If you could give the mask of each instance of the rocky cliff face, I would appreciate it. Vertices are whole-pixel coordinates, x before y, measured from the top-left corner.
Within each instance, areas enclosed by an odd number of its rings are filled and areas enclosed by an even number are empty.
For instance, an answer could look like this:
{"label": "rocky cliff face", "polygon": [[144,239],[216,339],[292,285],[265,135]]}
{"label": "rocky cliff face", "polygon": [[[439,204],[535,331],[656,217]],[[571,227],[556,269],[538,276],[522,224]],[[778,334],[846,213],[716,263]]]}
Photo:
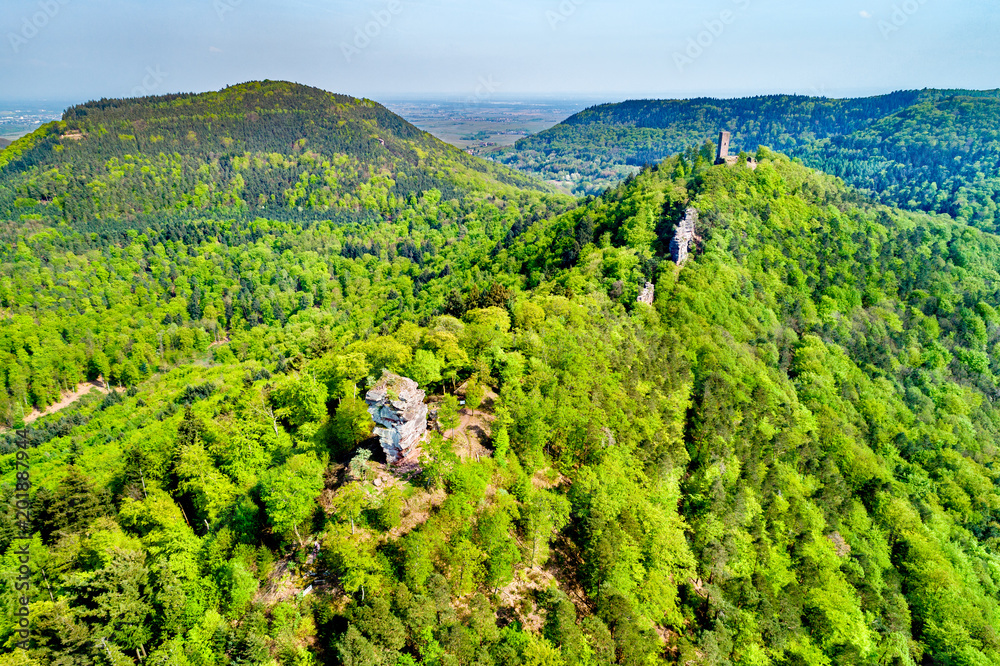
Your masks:
{"label": "rocky cliff face", "polygon": [[398,463],[412,454],[426,430],[428,408],[424,403],[425,393],[413,380],[390,373],[386,371],[380,380],[366,395],[368,410],[377,426],[374,431],[379,437],[389,465]]}
{"label": "rocky cliff face", "polygon": [[675,237],[670,244],[670,248],[671,259],[679,266],[685,262],[688,256],[690,247],[696,238],[695,232],[695,228],[698,221],[698,211],[692,207],[688,207],[685,213],[685,217],[681,220],[676,229]]}
{"label": "rocky cliff face", "polygon": [[653,283],[647,282],[637,299],[637,303],[643,303],[652,306],[655,299],[655,287]]}

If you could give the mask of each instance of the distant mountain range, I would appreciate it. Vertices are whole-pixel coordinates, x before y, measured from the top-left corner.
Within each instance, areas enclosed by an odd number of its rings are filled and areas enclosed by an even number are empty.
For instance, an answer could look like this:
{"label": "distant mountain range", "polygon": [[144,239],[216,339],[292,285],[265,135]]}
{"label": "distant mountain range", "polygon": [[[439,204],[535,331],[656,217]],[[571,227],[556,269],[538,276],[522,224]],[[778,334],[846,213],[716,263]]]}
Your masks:
{"label": "distant mountain range", "polygon": [[11,141],[6,139],[0,138],[0,149],[6,148],[8,146],[12,143]]}
{"label": "distant mountain range", "polygon": [[886,203],[916,209],[950,214],[971,225],[995,231],[1000,193],[1000,91],[921,90],[857,99],[834,99],[799,96],[768,96],[737,99],[643,100],[595,106],[542,133],[524,139],[498,157],[500,161],[547,180],[559,181],[577,194],[594,194],[643,167],[718,137],[719,130],[731,130],[734,148],[754,152],[762,144],[802,160],[805,164],[832,173]]}

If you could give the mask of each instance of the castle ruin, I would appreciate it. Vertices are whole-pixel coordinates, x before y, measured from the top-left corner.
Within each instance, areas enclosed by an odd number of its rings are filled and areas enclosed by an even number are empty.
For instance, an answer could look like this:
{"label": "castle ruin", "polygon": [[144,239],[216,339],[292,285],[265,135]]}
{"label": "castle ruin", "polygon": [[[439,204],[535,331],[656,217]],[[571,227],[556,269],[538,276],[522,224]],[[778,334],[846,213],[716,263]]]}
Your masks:
{"label": "castle ruin", "polygon": [[669,248],[672,261],[679,266],[685,262],[689,253],[690,246],[696,238],[695,233],[695,227],[698,220],[698,212],[693,206],[686,209],[684,218],[678,223],[674,237],[671,242]]}
{"label": "castle ruin", "polygon": [[[730,156],[729,154],[731,139],[731,133],[727,131],[720,131],[717,154],[715,165],[723,165],[734,166],[739,163],[739,156]],[[754,157],[747,157],[746,162],[746,166],[754,171],[758,165]]]}
{"label": "castle ruin", "polygon": [[727,131],[720,132],[717,154],[715,165],[726,164],[729,162],[729,152],[731,137],[731,133]]}

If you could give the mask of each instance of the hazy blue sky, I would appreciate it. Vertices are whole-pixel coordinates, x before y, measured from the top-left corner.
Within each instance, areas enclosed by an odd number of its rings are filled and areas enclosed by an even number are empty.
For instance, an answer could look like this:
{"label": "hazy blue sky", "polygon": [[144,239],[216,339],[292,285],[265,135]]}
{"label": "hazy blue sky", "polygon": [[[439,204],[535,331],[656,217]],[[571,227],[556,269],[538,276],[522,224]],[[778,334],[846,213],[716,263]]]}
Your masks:
{"label": "hazy blue sky", "polygon": [[1000,5],[994,0],[616,0],[279,0],[0,0],[0,99],[47,99],[70,100],[217,89],[233,83],[262,78],[293,80],[352,95],[382,98],[414,93],[447,93],[465,97],[525,94],[579,95],[617,99],[639,96],[735,95],[780,92],[839,96],[923,87],[1000,88]]}

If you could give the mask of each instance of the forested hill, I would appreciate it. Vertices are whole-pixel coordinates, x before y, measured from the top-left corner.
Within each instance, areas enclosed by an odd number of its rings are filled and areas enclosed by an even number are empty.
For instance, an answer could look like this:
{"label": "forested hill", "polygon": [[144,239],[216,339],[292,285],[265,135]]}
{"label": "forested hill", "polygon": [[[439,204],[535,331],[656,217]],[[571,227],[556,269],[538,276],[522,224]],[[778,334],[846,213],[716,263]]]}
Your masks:
{"label": "forested hill", "polygon": [[504,167],[477,160],[417,129],[379,104],[290,83],[264,81],[233,86],[219,92],[91,102],[69,108],[62,118],[17,141],[0,155],[0,212],[10,219],[25,215],[78,222],[108,220],[145,214],[218,211],[230,215],[262,210],[300,210],[340,213],[372,212],[391,214],[411,196],[436,188],[448,200],[475,190],[541,189],[535,182]]}
{"label": "forested hill", "polygon": [[[51,400],[52,390],[99,374],[128,390],[89,398],[18,433],[28,450],[32,512],[30,650],[8,657],[17,626],[14,612],[0,613],[0,664],[355,665],[796,664],[982,665],[1000,663],[1000,362],[1000,240],[948,218],[889,209],[777,153],[758,151],[759,168],[715,166],[692,150],[568,211],[528,196],[447,202],[431,190],[384,223],[193,219],[184,228],[149,228],[107,237],[37,220],[16,225],[3,274],[5,409],[16,420],[29,399]],[[417,379],[436,405],[439,429],[424,442],[419,469],[391,473],[358,448],[372,428],[361,394],[387,369]],[[19,478],[14,434],[0,440],[0,578],[18,577],[21,521],[10,500]],[[699,243],[683,268],[667,259],[673,229],[688,205],[700,210]],[[657,286],[653,307],[635,302],[646,280]],[[3,586],[0,607],[16,609],[19,591]]]}
{"label": "forested hill", "polygon": [[518,142],[515,148],[500,156],[499,160],[546,179],[566,181],[579,194],[595,193],[621,179],[633,167],[656,163],[670,155],[716,138],[722,128],[733,132],[733,149],[755,152],[759,145],[771,147],[833,174],[891,204],[948,214],[982,229],[997,230],[996,213],[1000,198],[1000,96],[996,91],[928,90],[899,92],[872,98],[836,99],[796,96],[772,96],[735,99],[648,100],[602,105],[580,112],[556,127]]}

